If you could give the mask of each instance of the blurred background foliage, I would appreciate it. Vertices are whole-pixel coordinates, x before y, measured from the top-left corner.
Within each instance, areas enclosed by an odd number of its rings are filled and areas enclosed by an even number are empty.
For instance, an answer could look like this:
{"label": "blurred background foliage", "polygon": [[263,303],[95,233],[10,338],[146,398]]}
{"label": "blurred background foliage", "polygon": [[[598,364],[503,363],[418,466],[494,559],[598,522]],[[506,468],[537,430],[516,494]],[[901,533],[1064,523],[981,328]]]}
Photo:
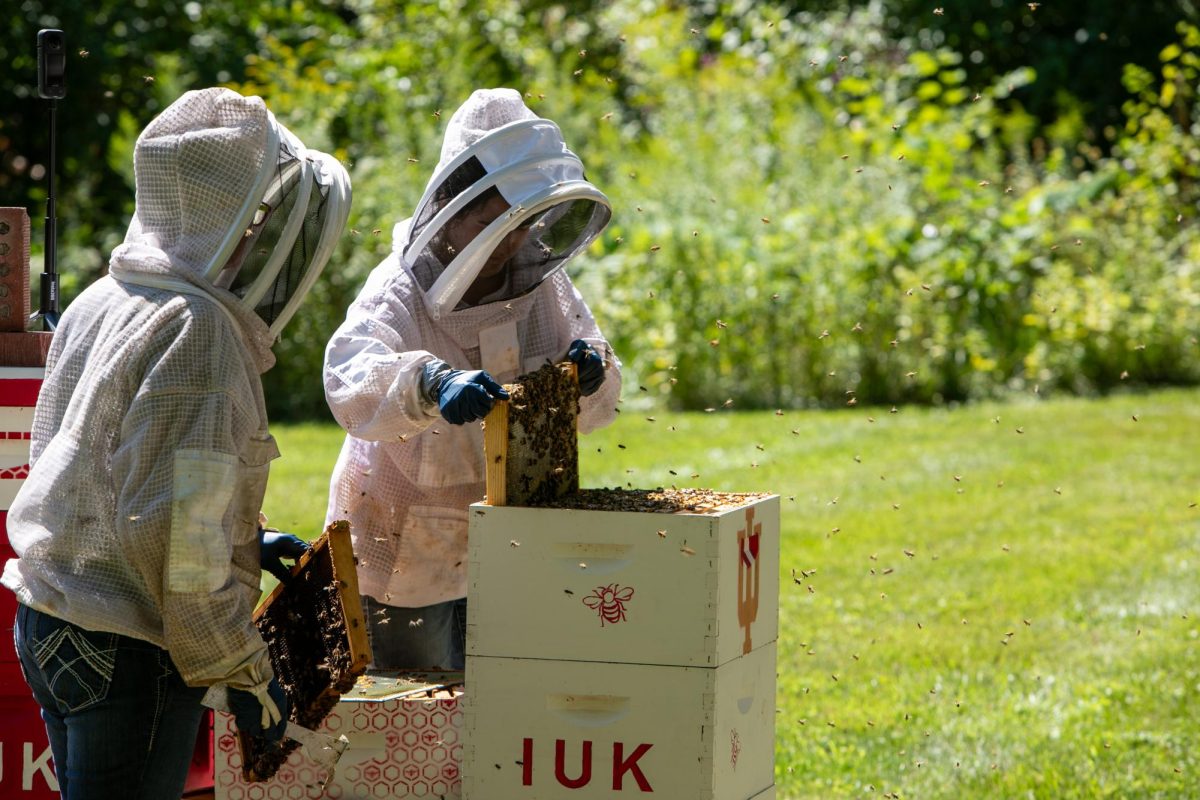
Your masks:
{"label": "blurred background foliage", "polygon": [[326,418],[319,373],[323,346],[371,268],[388,253],[393,225],[410,214],[438,157],[445,120],[474,87],[517,87],[537,113],[557,121],[615,207],[613,224],[570,269],[626,367],[627,403],[689,408],[765,408],[955,402],[1027,391],[1088,393],[1200,381],[1200,205],[1197,82],[1200,60],[1200,18],[1191,0],[1027,3],[1006,0],[822,2],[558,2],[325,0],[300,3],[265,0],[23,0],[0,45],[0,204],[28,206],[38,242],[45,201],[46,105],[36,97],[36,31],[61,26],[68,39],[68,97],[60,102],[59,249],[66,301],[103,271],[108,252],[121,240],[133,207],[131,152],[138,130],[183,91],[217,83],[259,95],[303,140],[344,160],[355,183],[350,229],[313,295],[277,347],[280,364],[265,377],[274,416]]}

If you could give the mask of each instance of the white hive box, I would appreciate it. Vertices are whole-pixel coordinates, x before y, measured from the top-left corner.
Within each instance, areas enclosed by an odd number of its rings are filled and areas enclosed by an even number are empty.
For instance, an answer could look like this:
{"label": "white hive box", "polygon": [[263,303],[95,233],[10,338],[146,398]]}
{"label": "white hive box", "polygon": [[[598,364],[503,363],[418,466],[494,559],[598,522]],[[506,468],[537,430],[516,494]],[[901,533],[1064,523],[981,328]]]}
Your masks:
{"label": "white hive box", "polygon": [[467,654],[473,656],[594,661],[715,668],[776,640],[778,624],[779,558],[779,497],[748,496],[742,505],[710,513],[665,513],[491,506],[477,503],[470,508]]}
{"label": "white hive box", "polygon": [[775,644],[771,643],[717,668],[688,668],[590,662],[475,657],[468,660],[468,688],[464,712],[465,735],[463,795],[466,800],[548,800],[632,797],[651,793],[674,800],[763,800],[774,797]]}
{"label": "white hive box", "polygon": [[[762,495],[725,495],[725,502],[704,513],[553,508],[471,506],[468,579],[467,693],[464,699],[463,800],[561,800],[565,798],[612,798],[647,794],[692,800],[763,800],[773,797],[774,732],[779,569],[779,497]],[[605,506],[629,507],[623,500]]]}
{"label": "white hive box", "polygon": [[[334,779],[322,790],[325,775],[297,748],[272,779],[259,783],[244,782],[235,724],[230,714],[216,713],[214,728],[215,751],[214,788],[216,800],[293,800],[303,798],[336,798],[360,800],[371,798],[425,798],[429,800],[461,800],[462,694],[458,690],[446,691],[440,686],[388,692],[389,680],[380,678],[366,691],[358,687],[340,700],[318,730],[335,736],[346,735],[350,745],[336,767]],[[411,681],[398,682],[411,687]]]}

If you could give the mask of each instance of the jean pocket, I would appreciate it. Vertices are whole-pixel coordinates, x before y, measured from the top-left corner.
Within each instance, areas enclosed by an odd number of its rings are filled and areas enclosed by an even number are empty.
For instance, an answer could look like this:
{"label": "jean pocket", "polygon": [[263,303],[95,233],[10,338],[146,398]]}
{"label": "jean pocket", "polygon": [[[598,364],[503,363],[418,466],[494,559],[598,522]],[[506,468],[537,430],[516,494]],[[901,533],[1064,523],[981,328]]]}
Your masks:
{"label": "jean pocket", "polygon": [[40,674],[44,687],[63,713],[76,712],[103,701],[107,696],[113,675],[119,636],[115,633],[88,631],[68,623],[63,622],[28,638],[28,655],[32,657],[32,665]]}

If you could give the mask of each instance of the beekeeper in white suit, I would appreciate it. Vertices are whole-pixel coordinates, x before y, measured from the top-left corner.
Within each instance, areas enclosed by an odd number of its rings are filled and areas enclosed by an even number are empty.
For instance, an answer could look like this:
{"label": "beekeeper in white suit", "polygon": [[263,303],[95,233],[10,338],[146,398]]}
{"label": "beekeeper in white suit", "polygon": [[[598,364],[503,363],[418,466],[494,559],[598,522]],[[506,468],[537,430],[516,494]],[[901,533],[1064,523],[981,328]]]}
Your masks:
{"label": "beekeeper in white suit", "polygon": [[500,384],[548,362],[569,358],[578,363],[581,391],[580,430],[585,433],[612,422],[620,389],[619,363],[562,266],[597,237],[612,216],[607,198],[585,179],[581,160],[566,148],[558,126],[533,114],[511,88],[475,91],[449,120],[440,159],[412,218],[395,226],[392,252],[372,273],[327,348],[324,375],[326,397],[337,420],[348,433],[332,477],[327,519],[350,519],[376,669],[462,668],[464,659],[468,505],[482,499],[486,489],[481,420],[497,398],[506,396]]}
{"label": "beekeeper in white suit", "polygon": [[260,374],[274,364],[271,346],[330,256],[346,222],[351,188],[345,170],[332,157],[308,149],[273,117],[261,100],[221,88],[187,92],[148,125],[134,146],[136,209],[124,242],[111,255],[109,274],[89,287],[65,310],[53,339],[33,425],[30,473],[8,514],[7,528],[18,558],[6,562],[2,582],[19,597],[16,637],[21,665],[43,713],[64,798],[179,798],[198,730],[204,686],[226,683],[239,728],[278,740],[288,708],[251,615],[260,593],[260,566],[282,553],[295,557],[295,541],[270,536],[260,544],[259,516],[270,461],[279,455],[268,429]]}

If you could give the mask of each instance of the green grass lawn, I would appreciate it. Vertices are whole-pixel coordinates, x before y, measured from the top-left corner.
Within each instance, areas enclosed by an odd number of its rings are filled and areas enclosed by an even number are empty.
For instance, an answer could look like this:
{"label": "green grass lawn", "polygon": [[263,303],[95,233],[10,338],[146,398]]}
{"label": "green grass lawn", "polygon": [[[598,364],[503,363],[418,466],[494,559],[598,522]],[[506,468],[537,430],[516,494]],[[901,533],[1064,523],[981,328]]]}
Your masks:
{"label": "green grass lawn", "polygon": [[[779,493],[783,506],[776,776],[781,798],[903,797],[924,798],[1200,798],[1200,461],[1200,391],[1167,391],[1099,400],[1064,399],[940,410],[850,409],[838,412],[623,413],[614,426],[580,440],[583,486],[689,486]],[[330,472],[342,438],[334,426],[276,426],[283,457],[273,469],[266,509],[274,524],[310,535],[321,527]]]}

